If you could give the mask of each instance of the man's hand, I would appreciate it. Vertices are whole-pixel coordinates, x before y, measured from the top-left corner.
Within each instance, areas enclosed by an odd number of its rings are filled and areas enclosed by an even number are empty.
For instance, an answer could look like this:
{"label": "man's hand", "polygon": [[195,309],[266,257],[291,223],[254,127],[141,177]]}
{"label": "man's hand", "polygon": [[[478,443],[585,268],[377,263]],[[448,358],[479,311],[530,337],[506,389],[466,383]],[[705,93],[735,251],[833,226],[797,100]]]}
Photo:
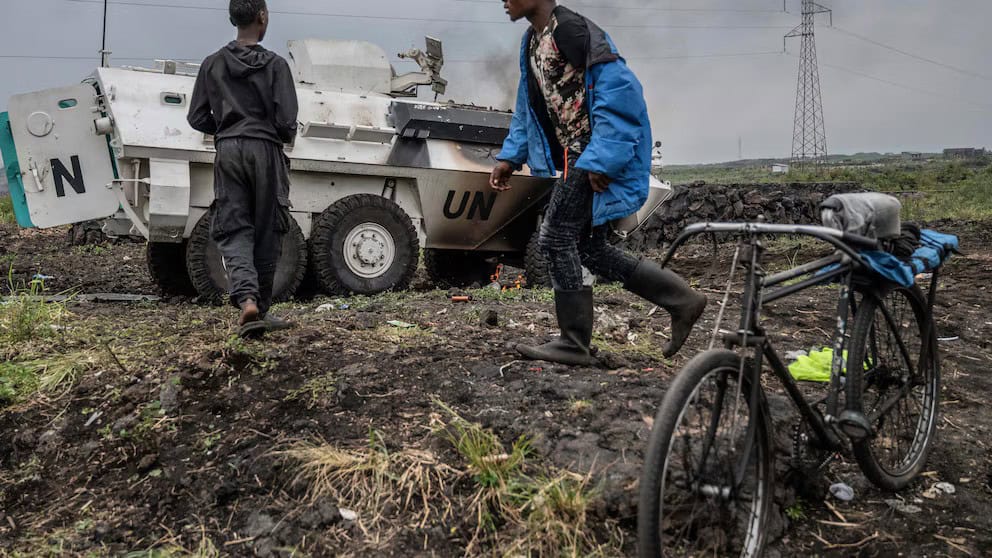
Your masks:
{"label": "man's hand", "polygon": [[514,170],[510,163],[503,161],[499,161],[492,171],[490,181],[490,186],[497,191],[507,191],[512,188],[508,182],[514,172]]}
{"label": "man's hand", "polygon": [[605,175],[593,172],[589,172],[589,178],[593,191],[597,193],[602,193],[607,191],[611,183],[611,179]]}

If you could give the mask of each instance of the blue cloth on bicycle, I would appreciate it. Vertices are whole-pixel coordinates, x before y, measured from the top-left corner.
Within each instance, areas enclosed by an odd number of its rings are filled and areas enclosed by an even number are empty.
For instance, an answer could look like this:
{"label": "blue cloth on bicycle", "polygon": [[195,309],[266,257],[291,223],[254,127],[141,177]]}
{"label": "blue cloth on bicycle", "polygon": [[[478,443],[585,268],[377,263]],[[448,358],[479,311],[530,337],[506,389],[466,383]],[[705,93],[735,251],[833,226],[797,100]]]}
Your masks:
{"label": "blue cloth on bicycle", "polygon": [[868,266],[883,278],[905,287],[913,286],[917,274],[935,270],[945,263],[959,248],[959,239],[955,236],[924,229],[920,233],[920,246],[916,249],[911,257],[904,261],[890,253],[881,251],[862,251],[860,254]]}
{"label": "blue cloth on bicycle", "polygon": [[861,251],[860,254],[865,263],[875,272],[891,282],[907,287],[912,286],[915,281],[915,273],[912,267],[908,264],[900,260],[895,256],[887,252],[879,251]]}

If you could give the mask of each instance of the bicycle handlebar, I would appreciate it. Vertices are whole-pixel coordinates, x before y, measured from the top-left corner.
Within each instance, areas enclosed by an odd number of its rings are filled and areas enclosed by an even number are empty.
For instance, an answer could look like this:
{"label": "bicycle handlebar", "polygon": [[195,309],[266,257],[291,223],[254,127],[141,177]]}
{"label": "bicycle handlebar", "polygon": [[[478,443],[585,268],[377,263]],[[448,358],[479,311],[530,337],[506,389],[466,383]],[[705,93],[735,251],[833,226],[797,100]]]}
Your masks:
{"label": "bicycle handlebar", "polygon": [[686,227],[672,244],[661,266],[666,267],[674,256],[677,250],[692,237],[702,234],[715,233],[745,234],[751,236],[767,234],[772,235],[782,234],[810,236],[828,243],[840,250],[850,257],[857,263],[863,266],[864,262],[855,248],[874,250],[880,248],[877,240],[823,226],[778,224],[756,223],[749,222],[719,223],[706,222],[693,224]]}

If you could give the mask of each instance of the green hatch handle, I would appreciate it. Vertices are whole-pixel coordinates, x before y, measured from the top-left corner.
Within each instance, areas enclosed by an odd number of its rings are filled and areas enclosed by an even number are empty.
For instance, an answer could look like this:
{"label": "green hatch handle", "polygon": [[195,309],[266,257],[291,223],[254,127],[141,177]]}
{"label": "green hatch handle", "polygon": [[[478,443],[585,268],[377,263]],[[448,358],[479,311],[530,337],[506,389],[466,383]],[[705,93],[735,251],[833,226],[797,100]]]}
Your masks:
{"label": "green hatch handle", "polygon": [[31,220],[24,189],[15,145],[13,139],[8,113],[4,112],[0,114],[0,152],[6,171],[5,170],[16,219],[19,225],[24,228],[33,228],[34,226]]}

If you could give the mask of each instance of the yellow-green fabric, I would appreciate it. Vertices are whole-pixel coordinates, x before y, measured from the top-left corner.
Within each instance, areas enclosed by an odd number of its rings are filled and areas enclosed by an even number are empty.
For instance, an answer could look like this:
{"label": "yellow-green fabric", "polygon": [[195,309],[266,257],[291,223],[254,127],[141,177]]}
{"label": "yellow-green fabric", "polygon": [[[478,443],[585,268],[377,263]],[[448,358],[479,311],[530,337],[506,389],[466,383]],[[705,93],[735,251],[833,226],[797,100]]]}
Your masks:
{"label": "yellow-green fabric", "polygon": [[[801,356],[793,363],[788,368],[791,375],[798,381],[823,382],[829,382],[831,373],[833,354],[833,350],[829,348],[810,352],[808,356]],[[846,364],[842,370],[842,374],[846,374]],[[846,350],[843,355],[846,363],[847,355]]]}

